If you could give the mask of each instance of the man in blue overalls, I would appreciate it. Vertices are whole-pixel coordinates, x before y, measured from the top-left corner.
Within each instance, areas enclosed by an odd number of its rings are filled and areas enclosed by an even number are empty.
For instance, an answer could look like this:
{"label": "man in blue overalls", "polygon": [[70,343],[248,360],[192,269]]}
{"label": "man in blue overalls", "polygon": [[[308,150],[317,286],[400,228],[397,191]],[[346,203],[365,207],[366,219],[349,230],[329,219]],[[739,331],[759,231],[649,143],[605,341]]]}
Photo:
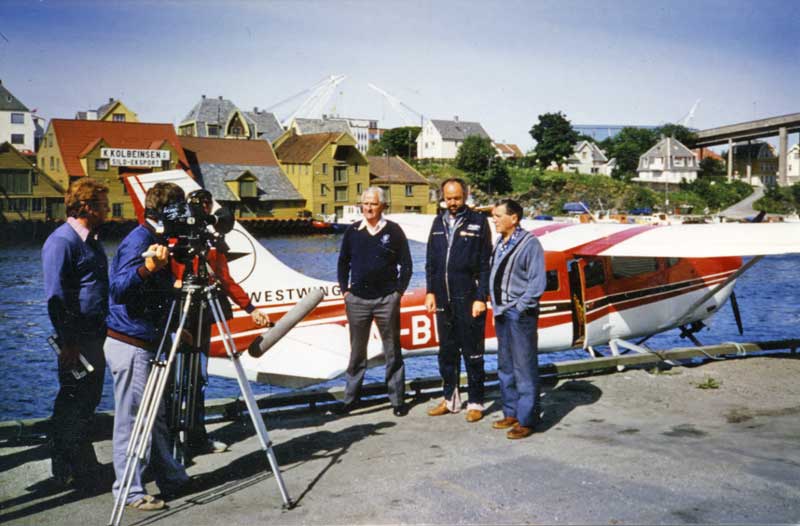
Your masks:
{"label": "man in blue overalls", "polygon": [[483,417],[484,387],[484,342],[491,250],[491,234],[487,217],[464,206],[468,195],[468,187],[462,179],[447,179],[442,185],[442,193],[447,209],[434,219],[428,239],[426,263],[427,294],[424,302],[429,313],[435,312],[440,346],[438,358],[440,371],[443,381],[444,400],[427,412],[431,416],[439,416],[460,411],[461,403],[459,391],[460,357],[463,356],[468,378],[468,391],[469,399],[466,418],[467,422],[476,422]]}

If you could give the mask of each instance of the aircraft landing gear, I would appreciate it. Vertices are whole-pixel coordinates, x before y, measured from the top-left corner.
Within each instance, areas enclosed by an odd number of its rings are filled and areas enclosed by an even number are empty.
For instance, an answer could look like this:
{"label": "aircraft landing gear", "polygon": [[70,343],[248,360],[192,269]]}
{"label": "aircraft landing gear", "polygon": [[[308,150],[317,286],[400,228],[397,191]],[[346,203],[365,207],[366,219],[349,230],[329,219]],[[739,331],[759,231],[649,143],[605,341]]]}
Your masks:
{"label": "aircraft landing gear", "polygon": [[684,325],[680,326],[680,337],[688,339],[693,342],[696,346],[701,347],[702,343],[693,335],[707,326],[701,321],[696,321],[691,323],[691,325]]}

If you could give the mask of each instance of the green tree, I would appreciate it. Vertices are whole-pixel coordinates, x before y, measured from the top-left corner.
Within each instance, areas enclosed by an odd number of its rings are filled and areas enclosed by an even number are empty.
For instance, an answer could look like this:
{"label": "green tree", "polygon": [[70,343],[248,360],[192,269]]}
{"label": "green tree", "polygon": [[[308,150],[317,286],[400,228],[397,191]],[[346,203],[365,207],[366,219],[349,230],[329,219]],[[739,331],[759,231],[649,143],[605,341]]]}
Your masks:
{"label": "green tree", "polygon": [[560,167],[568,156],[572,154],[574,145],[578,140],[579,135],[572,127],[570,122],[562,112],[538,115],[539,122],[532,127],[529,132],[531,136],[537,143],[534,149],[538,163],[545,170],[553,161]]}
{"label": "green tree", "polygon": [[657,138],[661,136],[667,137],[671,137],[676,139],[685,145],[691,147],[696,142],[697,138],[695,133],[684,126],[679,124],[667,123],[655,129],[654,133]]}
{"label": "green tree", "polygon": [[796,183],[794,183],[791,187],[791,193],[793,198],[796,205],[800,206],[800,182]]}
{"label": "green tree", "polygon": [[367,156],[383,156],[385,152],[384,146],[382,142],[378,140],[379,141],[374,141],[370,143],[367,152]]}
{"label": "green tree", "polygon": [[393,128],[385,131],[379,141],[383,151],[377,155],[387,154],[390,156],[400,156],[407,160],[417,157],[416,146],[416,139],[421,130],[421,127],[412,126],[404,127]]}
{"label": "green tree", "polygon": [[460,147],[455,159],[455,166],[467,173],[470,181],[483,191],[489,193],[506,193],[512,190],[511,181],[506,163],[496,155],[496,151],[490,139],[477,136],[468,136]]}
{"label": "green tree", "polygon": [[720,160],[709,157],[706,157],[700,161],[699,166],[698,177],[701,178],[725,175],[726,172],[724,163]]}
{"label": "green tree", "polygon": [[656,144],[658,137],[652,130],[641,128],[629,127],[625,127],[612,139],[606,143],[607,145],[606,151],[609,158],[615,158],[617,163],[613,176],[618,179],[629,179],[636,175],[639,159],[646,151]]}

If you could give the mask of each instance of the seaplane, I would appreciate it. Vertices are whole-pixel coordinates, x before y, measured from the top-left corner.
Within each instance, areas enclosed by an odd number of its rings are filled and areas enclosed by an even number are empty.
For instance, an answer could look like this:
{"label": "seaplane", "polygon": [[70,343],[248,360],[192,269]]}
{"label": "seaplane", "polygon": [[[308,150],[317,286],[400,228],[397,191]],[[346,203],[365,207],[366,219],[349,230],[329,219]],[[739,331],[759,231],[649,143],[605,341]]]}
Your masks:
{"label": "seaplane", "polygon": [[[613,354],[620,354],[620,348],[647,353],[640,343],[651,335],[675,329],[690,338],[703,327],[703,322],[717,313],[730,298],[741,333],[741,322],[733,288],[738,277],[764,256],[800,252],[800,223],[741,224],[737,223],[659,226],[600,223],[580,224],[525,220],[522,225],[538,237],[545,251],[547,286],[540,302],[539,351],[543,353],[582,348],[593,358],[595,346],[609,346]],[[249,355],[247,349],[265,330],[255,326],[248,314],[234,307],[234,317],[228,324],[248,380],[294,388],[325,382],[344,374],[349,358],[349,337],[342,295],[338,283],[316,279],[291,269],[266,249],[237,222],[225,238],[231,250],[230,272],[256,305],[277,321],[313,291],[322,291],[322,300],[281,339],[259,358]],[[405,357],[430,354],[439,350],[435,317],[424,309],[425,290],[408,290],[401,299],[401,343]],[[187,193],[201,188],[196,181],[180,170],[126,176],[125,184],[141,221],[145,193],[153,184],[163,181],[179,184]],[[416,214],[399,214],[386,216],[399,223],[410,240],[426,243],[433,216]],[[237,377],[218,334],[212,333],[208,373],[231,378]],[[381,362],[381,344],[375,330],[367,350],[371,365]],[[488,353],[497,348],[492,315],[487,317],[486,346]]]}

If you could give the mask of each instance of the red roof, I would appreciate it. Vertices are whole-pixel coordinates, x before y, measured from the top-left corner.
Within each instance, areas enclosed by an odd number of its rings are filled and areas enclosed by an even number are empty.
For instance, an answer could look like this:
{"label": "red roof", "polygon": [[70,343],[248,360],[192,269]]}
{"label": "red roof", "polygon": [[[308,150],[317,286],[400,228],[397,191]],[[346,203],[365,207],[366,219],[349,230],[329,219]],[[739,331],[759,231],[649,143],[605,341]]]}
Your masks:
{"label": "red roof", "polygon": [[189,164],[174,129],[173,124],[115,122],[59,119],[52,119],[51,123],[64,164],[65,168],[70,176],[86,176],[79,159],[88,152],[87,148],[91,145],[96,146],[101,138],[110,147],[116,148],[139,149],[153,149],[154,144],[169,143],[177,152],[178,157],[184,168],[188,169]]}
{"label": "red roof", "polygon": [[696,148],[692,150],[692,152],[698,160],[707,158],[711,158],[720,161],[725,161],[722,157],[714,151],[707,148]]}
{"label": "red roof", "polygon": [[278,166],[278,161],[269,142],[264,140],[248,140],[213,138],[203,138],[187,136],[182,136],[179,141],[190,157],[194,155],[198,164],[219,164],[265,166]]}

